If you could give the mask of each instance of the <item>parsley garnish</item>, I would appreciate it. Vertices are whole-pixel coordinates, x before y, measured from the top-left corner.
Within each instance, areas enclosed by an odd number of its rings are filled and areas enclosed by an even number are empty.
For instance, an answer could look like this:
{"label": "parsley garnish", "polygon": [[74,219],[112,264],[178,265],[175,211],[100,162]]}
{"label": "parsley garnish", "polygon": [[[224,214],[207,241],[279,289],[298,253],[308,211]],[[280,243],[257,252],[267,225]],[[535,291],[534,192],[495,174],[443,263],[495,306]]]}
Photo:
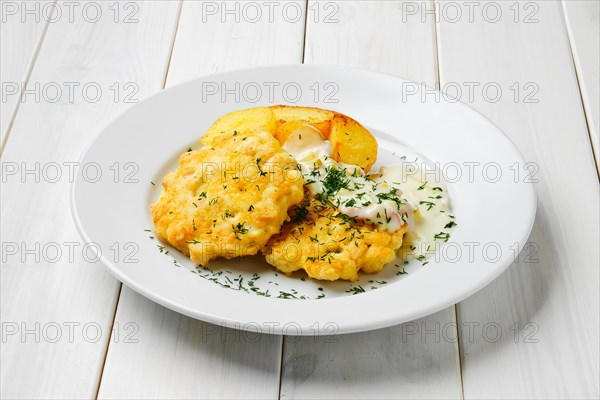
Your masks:
{"label": "parsley garnish", "polygon": [[244,234],[248,233],[249,229],[244,227],[245,223],[246,222],[242,223],[238,223],[237,225],[232,224],[232,228],[235,236],[237,240],[241,240],[241,238],[237,235],[240,234]]}
{"label": "parsley garnish", "polygon": [[434,239],[437,240],[442,240],[445,242],[447,242],[449,240],[450,234],[445,232],[441,232],[439,233],[434,235]]}
{"label": "parsley garnish", "polygon": [[427,210],[429,210],[436,205],[435,204],[435,203],[428,201],[420,201],[419,204],[422,205],[427,205]]}
{"label": "parsley garnish", "polygon": [[451,220],[448,224],[446,224],[444,228],[447,229],[449,229],[457,225],[455,222],[456,221]]}
{"label": "parsley garnish", "polygon": [[346,188],[347,190],[349,183],[349,179],[345,178],[345,170],[339,170],[331,166],[327,171],[327,175],[323,181],[323,185],[325,190],[327,194],[331,196],[337,194],[341,189]]}

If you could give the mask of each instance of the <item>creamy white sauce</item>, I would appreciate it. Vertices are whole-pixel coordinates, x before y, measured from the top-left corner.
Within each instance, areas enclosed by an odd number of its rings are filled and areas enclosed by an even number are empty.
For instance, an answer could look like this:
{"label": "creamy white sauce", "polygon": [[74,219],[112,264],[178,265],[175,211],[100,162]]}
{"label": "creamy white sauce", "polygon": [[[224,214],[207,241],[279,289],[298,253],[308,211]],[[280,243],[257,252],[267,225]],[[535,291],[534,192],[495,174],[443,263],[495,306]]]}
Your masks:
{"label": "creamy white sauce", "polygon": [[392,182],[402,188],[403,196],[414,208],[408,219],[409,224],[400,253],[401,258],[405,261],[416,259],[426,264],[426,259],[437,251],[438,247],[449,240],[452,228],[456,223],[450,207],[446,186],[440,182],[429,183],[422,180],[422,174],[415,170],[414,163],[399,163],[381,168],[381,179]]}
{"label": "creamy white sauce", "polygon": [[421,180],[421,174],[414,170],[414,163],[400,163],[381,168],[379,173],[367,174],[358,166],[340,163],[331,158],[332,150],[330,142],[322,138],[319,131],[314,126],[306,124],[301,126],[288,137],[282,148],[295,158],[303,175],[306,185],[312,194],[330,203],[342,213],[354,218],[366,220],[391,233],[401,228],[403,224],[408,223],[408,228],[400,254],[405,261],[416,259],[425,264],[428,256],[434,253],[438,245],[448,240],[451,229],[455,224],[450,208],[445,185],[438,182],[430,184]]}

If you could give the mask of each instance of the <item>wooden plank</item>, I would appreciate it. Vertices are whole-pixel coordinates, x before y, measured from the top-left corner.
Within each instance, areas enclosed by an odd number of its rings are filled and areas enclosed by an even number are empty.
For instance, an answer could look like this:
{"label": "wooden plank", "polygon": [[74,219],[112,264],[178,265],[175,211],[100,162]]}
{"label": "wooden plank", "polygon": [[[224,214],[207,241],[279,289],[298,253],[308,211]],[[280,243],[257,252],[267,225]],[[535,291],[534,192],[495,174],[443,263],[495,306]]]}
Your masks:
{"label": "wooden plank", "polygon": [[330,337],[285,337],[281,398],[320,399],[366,399],[461,398],[459,367],[455,359],[456,325],[451,322],[450,308],[422,319],[385,329]]}
{"label": "wooden plank", "polygon": [[[158,305],[123,286],[115,325],[123,328],[120,337],[113,336],[111,341],[103,375],[99,398],[170,398],[183,399],[206,398],[214,399],[249,398],[277,398],[281,341],[280,336],[254,333],[220,327],[187,317]],[[130,340],[123,336],[125,329],[130,334],[137,332]]]}
{"label": "wooden plank", "polygon": [[[2,98],[0,110],[0,142],[3,146],[8,129],[18,106],[22,87],[27,81],[34,64],[47,27],[53,16],[54,0],[39,1],[35,5],[3,0],[0,4],[0,9],[2,13],[2,18],[0,44],[0,80],[2,84]],[[27,13],[28,9],[34,13]],[[36,6],[40,12],[35,11]]]}
{"label": "wooden plank", "polygon": [[[125,102],[126,94],[137,100],[160,89],[170,53],[177,15],[177,4],[169,2],[145,2],[122,9],[117,23],[111,10],[112,2],[78,3],[72,20],[65,14],[49,27],[27,87],[31,91],[20,106],[3,155],[3,180],[1,197],[2,231],[1,310],[3,331],[1,359],[1,398],[92,398],[96,395],[112,324],[120,284],[108,274],[82,242],[72,222],[69,200],[70,178],[69,166],[74,165],[99,128],[131,104]],[[57,100],[56,93],[36,89],[36,83],[41,88],[48,84],[62,89],[62,96]],[[123,18],[131,14],[132,10],[138,10],[132,17],[138,22],[124,23]],[[91,4],[85,17],[80,13],[86,4]],[[72,83],[73,98],[64,83]],[[98,20],[93,12],[98,10],[103,14]],[[37,171],[22,175],[25,169]],[[87,93],[82,90],[86,84],[90,89]],[[130,82],[135,90],[124,86]],[[99,97],[95,88],[103,90]],[[115,99],[117,86],[121,90]]]}
{"label": "wooden plank", "polygon": [[434,11],[433,1],[416,2],[406,1],[390,1],[380,2],[348,1],[328,2],[310,0],[309,7],[304,63],[333,64],[361,68],[394,75],[432,86],[437,82],[437,61],[435,37],[435,28],[432,20],[423,21],[413,13],[419,10],[418,6]]}
{"label": "wooden plank", "polygon": [[[159,306],[124,287],[116,316],[116,321],[120,326],[132,321],[139,326],[140,341],[134,345],[120,341],[111,343],[106,361],[99,398],[278,398],[282,336],[263,335],[257,336],[194,320]],[[214,72],[264,64],[295,63],[301,60],[304,27],[303,20],[293,23],[282,18],[280,3],[271,21],[263,16],[268,15],[268,9],[262,8],[263,18],[253,23],[253,14],[244,14],[241,7],[236,15],[234,2],[227,5],[235,12],[222,16],[222,2],[184,2],[167,81],[167,86]],[[304,2],[296,3],[304,11]]]}
{"label": "wooden plank", "polygon": [[304,1],[290,1],[271,3],[252,2],[259,7],[245,7],[243,2],[226,3],[207,1],[184,2],[179,29],[168,76],[167,87],[208,74],[224,71],[267,65],[301,63],[304,32],[303,19],[295,17],[295,9],[303,13],[305,8]]}
{"label": "wooden plank", "polygon": [[[529,245],[516,263],[485,289],[459,304],[459,325],[463,328],[461,341],[464,391],[465,398],[599,398],[599,344],[599,210],[598,181],[560,3],[550,1],[526,3],[500,2],[481,3],[470,22],[468,18],[453,22],[442,18],[439,23],[441,84],[472,82],[479,85],[473,95],[472,105],[502,128],[529,161],[540,169],[535,175],[538,200],[537,217]],[[502,89],[502,96],[497,96],[495,89],[486,94],[482,90],[485,85]],[[523,168],[519,180],[528,175],[528,170]],[[439,4],[439,12],[450,2]],[[497,17],[497,7],[501,7],[501,17]]]}
{"label": "wooden plank", "polygon": [[599,52],[600,44],[600,2],[596,1],[571,0],[567,1],[563,0],[562,4],[579,82],[581,94],[585,108],[591,141],[595,152],[596,164],[600,165],[599,161],[600,143],[599,135],[600,125],[600,56]]}
{"label": "wooden plank", "polygon": [[[332,398],[461,398],[460,370],[457,360],[456,326],[453,322],[451,307],[440,312],[420,320],[385,329],[336,337],[319,337],[285,338],[281,398]],[[416,18],[408,18],[415,2],[376,2],[344,1],[340,2],[309,2],[309,8],[313,13],[308,15],[305,62],[354,66],[400,76],[432,86],[436,82],[437,70],[434,21],[423,22]],[[327,15],[339,22],[324,22]],[[314,20],[316,10],[320,11],[320,19]],[[425,5],[433,11],[433,3],[429,2]]]}

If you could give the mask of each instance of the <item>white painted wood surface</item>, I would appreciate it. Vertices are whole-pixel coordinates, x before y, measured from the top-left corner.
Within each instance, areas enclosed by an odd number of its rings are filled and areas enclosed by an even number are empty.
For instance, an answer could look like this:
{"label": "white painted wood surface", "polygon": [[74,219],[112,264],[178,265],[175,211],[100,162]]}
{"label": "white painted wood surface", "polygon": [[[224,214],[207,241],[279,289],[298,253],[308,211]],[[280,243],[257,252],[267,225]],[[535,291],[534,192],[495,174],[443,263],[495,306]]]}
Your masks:
{"label": "white painted wood surface", "polygon": [[[23,13],[23,6],[17,2],[2,0],[0,6],[2,22],[0,26],[0,80],[2,84],[2,97],[0,109],[0,143],[4,144],[4,139],[19,103],[22,85],[27,81],[43,39],[45,31],[48,25],[47,19],[37,18],[35,14],[28,15]],[[54,0],[47,0],[39,3],[40,10],[46,9],[49,17],[52,17]]]}
{"label": "white painted wood surface", "polygon": [[[316,399],[363,398],[460,398],[462,394],[457,346],[451,339],[457,337],[452,317],[452,307],[425,318],[406,324],[364,333],[344,335],[335,338],[289,337],[284,338],[283,371],[280,398]],[[309,10],[320,11],[318,22],[309,14],[307,29],[305,63],[346,65],[369,69],[407,78],[433,86],[437,79],[437,67],[434,19],[423,22],[415,18],[403,20],[403,14],[411,2],[379,2],[345,1],[336,3],[337,7],[326,10],[321,2],[309,2]],[[335,10],[333,16],[338,22],[327,22],[322,18]],[[426,4],[433,10],[433,1]]]}
{"label": "white painted wood surface", "polygon": [[599,137],[600,123],[600,56],[598,50],[600,46],[600,1],[563,0],[562,4],[571,42],[572,51],[579,80],[581,93],[586,112],[591,141],[595,152],[596,162],[599,166],[600,141]]}
{"label": "white painted wood surface", "polygon": [[452,321],[450,308],[422,319],[393,327],[360,333],[318,338],[308,337],[286,337],[284,344],[283,369],[281,393],[281,399],[297,398],[302,399],[418,399],[461,398],[460,367],[458,363],[456,324]]}
{"label": "white painted wood surface", "polygon": [[[414,2],[408,1],[390,1],[380,2],[350,1],[327,2],[310,0],[305,47],[305,63],[341,65],[371,70],[401,77],[433,86],[437,80],[437,61],[434,19],[423,21],[410,15]],[[423,1],[423,7],[434,10],[433,0]]]}
{"label": "white painted wood surface", "polygon": [[[162,2],[148,2],[141,5],[137,16],[139,23],[114,23],[108,3],[100,3],[105,17],[93,24],[76,15],[71,23],[65,16],[49,27],[30,79],[28,88],[37,83],[42,87],[49,83],[78,82],[81,88],[88,83],[101,87],[103,94],[96,103],[85,101],[80,90],[75,90],[72,104],[67,94],[54,104],[54,95],[27,96],[19,110],[3,153],[3,166],[13,163],[31,170],[38,166],[40,173],[39,184],[31,174],[21,178],[20,174],[8,177],[2,185],[2,244],[16,243],[17,251],[12,256],[3,248],[1,291],[1,312],[3,331],[18,329],[15,334],[3,337],[1,356],[1,398],[93,398],[96,394],[109,338],[120,284],[98,263],[86,262],[82,254],[83,244],[72,222],[69,198],[70,178],[65,162],[76,162],[99,129],[131,104],[115,101],[110,86],[117,82],[121,89],[128,82],[133,82],[140,89],[134,96],[139,99],[160,89],[171,48],[172,33],[175,28],[177,4]],[[61,178],[54,183],[56,169],[44,169],[50,162],[60,165]],[[24,247],[34,250],[34,254],[25,255]],[[24,328],[34,332],[23,336]],[[68,246],[74,249],[71,259]],[[97,95],[89,91],[90,100]]]}
{"label": "white painted wood surface", "polygon": [[[530,241],[537,247],[529,263],[522,258],[531,252],[525,250],[520,259],[492,284],[458,305],[459,324],[464,328],[461,342],[464,395],[467,399],[496,398],[598,398],[599,327],[598,260],[599,233],[598,182],[560,2],[535,2],[539,8],[535,15],[537,23],[514,22],[510,1],[502,4],[503,17],[496,23],[486,22],[480,15],[473,23],[440,21],[440,75],[442,84],[453,82],[478,82],[482,86],[491,81],[503,89],[504,94],[498,102],[486,101],[478,91],[472,105],[491,119],[513,140],[526,159],[539,165],[536,188],[538,199],[537,217]],[[529,81],[540,87],[532,99],[538,99],[537,103],[516,102],[509,88],[516,81],[521,88]],[[470,336],[467,324],[476,324]],[[502,337],[496,341],[496,328],[502,332]],[[485,324],[492,324],[484,331]]]}
{"label": "white painted wood surface", "polygon": [[[0,354],[1,398],[277,398],[461,398],[506,398],[599,398],[598,182],[589,135],[598,153],[598,1],[476,3],[471,23],[465,2],[457,2],[463,19],[451,22],[453,2],[437,3],[439,22],[434,30],[433,2],[300,1],[296,4],[306,11],[306,36],[303,22],[289,23],[276,11],[273,21],[248,22],[252,15],[221,14],[220,2],[139,1],[125,9],[121,1],[117,24],[113,2],[99,2],[104,17],[92,24],[76,8],[73,23],[64,18],[50,24],[42,42],[45,23],[2,24],[2,82],[25,81],[31,68],[30,84],[63,84],[63,100],[53,103],[43,96],[37,103],[30,94],[16,109],[15,97],[2,103],[0,134],[4,134],[15,110],[16,116],[3,153],[3,166],[24,163],[30,169],[40,162],[41,182],[36,184],[34,175],[8,177],[1,190],[3,257],[1,287],[2,350]],[[528,263],[521,258],[491,285],[458,305],[458,321],[451,308],[414,322],[372,332],[320,339],[271,336],[257,337],[191,319],[161,307],[124,287],[109,276],[99,264],[83,260],[80,240],[70,219],[68,168],[62,164],[63,178],[56,183],[45,182],[42,168],[50,162],[75,162],[98,129],[130,104],[123,102],[127,93],[137,100],[166,87],[212,72],[259,65],[302,62],[347,65],[388,73],[432,85],[438,76],[437,45],[439,49],[441,84],[455,83],[467,90],[465,82],[498,83],[504,94],[498,103],[484,100],[481,90],[475,90],[472,105],[501,126],[528,159],[538,164],[538,214],[531,241],[537,249]],[[76,89],[74,102],[69,102],[64,82],[98,83],[104,92],[98,103],[87,102]],[[39,244],[40,262],[31,254],[23,254],[23,242],[28,250]],[[484,19],[494,19],[495,4],[502,5],[502,18],[494,24]],[[56,243],[62,252],[61,260],[51,262]],[[67,242],[75,243],[75,254],[70,262]],[[501,340],[491,340],[497,326],[503,331]],[[455,322],[460,329],[460,341],[454,344]],[[114,102],[114,86],[119,87],[119,100]],[[96,341],[96,325],[103,332]]]}
{"label": "white painted wood surface", "polygon": [[[297,7],[304,12],[305,6],[304,1],[289,1],[273,5],[272,19],[269,19],[269,7],[259,7],[262,17],[253,23],[255,16],[250,10],[243,12],[242,2],[237,4],[237,12],[235,4],[222,6],[221,2],[203,1],[193,1],[184,3],[166,86],[171,86],[189,80],[217,72],[265,65],[288,64],[300,63],[302,59],[302,50],[304,34],[304,20],[295,21],[293,10]],[[289,9],[290,16],[286,21],[282,13],[285,4],[294,4]]]}
{"label": "white painted wood surface", "polygon": [[[281,336],[263,335],[256,337],[192,319],[157,305],[124,287],[116,318],[120,325],[133,321],[140,327],[140,342],[134,345],[122,342],[111,342],[99,394],[100,398],[278,398],[280,384]],[[239,23],[222,24],[220,7],[214,15],[210,8],[215,2],[185,2],[182,9],[178,31],[167,79],[167,86],[214,72],[266,64],[296,63],[301,61],[304,26],[303,20],[292,24],[276,14],[272,23],[266,18],[254,23],[241,17]],[[235,13],[224,17],[234,21]],[[305,7],[301,1],[298,6]]]}
{"label": "white painted wood surface", "polygon": [[113,398],[117,399],[134,398],[188,399],[277,398],[279,386],[279,365],[281,357],[281,337],[274,335],[261,335],[225,328],[193,319],[167,309],[143,297],[130,289],[123,287],[115,322],[117,326],[138,330],[134,342],[124,339],[122,333],[120,338],[112,338],[107,357],[98,398]]}

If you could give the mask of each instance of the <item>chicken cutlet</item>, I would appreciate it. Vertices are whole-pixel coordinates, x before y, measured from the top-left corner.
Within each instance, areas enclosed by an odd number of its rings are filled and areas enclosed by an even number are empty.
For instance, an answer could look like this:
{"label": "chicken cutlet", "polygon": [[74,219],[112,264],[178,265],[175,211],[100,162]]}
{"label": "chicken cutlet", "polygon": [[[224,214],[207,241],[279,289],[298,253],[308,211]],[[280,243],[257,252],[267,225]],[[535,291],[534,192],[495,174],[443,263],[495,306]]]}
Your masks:
{"label": "chicken cutlet", "polygon": [[271,236],[279,231],[284,221],[288,220],[288,208],[303,201],[303,181],[294,158],[284,151],[271,133],[263,130],[249,132],[228,131],[213,135],[210,144],[196,151],[188,151],[180,156],[178,169],[164,178],[163,191],[158,201],[150,207],[157,235],[188,256],[197,264],[205,265],[212,259],[219,257],[229,258],[257,254]]}
{"label": "chicken cutlet", "polygon": [[404,223],[399,229],[391,232],[367,221],[354,218],[340,212],[329,203],[311,195],[307,190],[303,202],[290,210],[291,220],[285,223],[279,233],[271,237],[262,251],[268,263],[276,267],[279,271],[289,274],[294,271],[304,269],[311,278],[333,281],[340,279],[352,281],[358,280],[358,272],[375,273],[381,271],[385,265],[396,259],[396,250],[400,248],[408,224]]}

